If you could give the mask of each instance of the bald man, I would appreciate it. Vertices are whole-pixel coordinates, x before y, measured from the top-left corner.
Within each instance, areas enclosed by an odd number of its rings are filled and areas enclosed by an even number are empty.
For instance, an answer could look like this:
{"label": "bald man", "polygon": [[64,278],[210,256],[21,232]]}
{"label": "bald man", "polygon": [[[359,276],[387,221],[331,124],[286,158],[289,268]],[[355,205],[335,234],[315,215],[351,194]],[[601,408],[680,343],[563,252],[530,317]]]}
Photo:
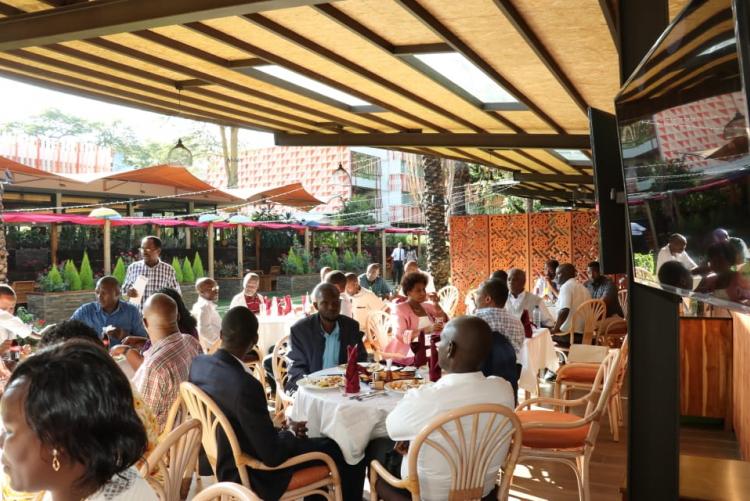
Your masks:
{"label": "bald man", "polygon": [[165,294],[157,293],[149,297],[144,304],[143,311],[144,323],[152,345],[143,355],[143,361],[133,377],[133,383],[153,412],[159,424],[160,430],[164,427],[170,407],[178,395],[180,383],[187,381],[192,360],[201,352],[199,342],[190,335],[180,333],[177,321],[178,315],[176,302]]}
{"label": "bald man", "polygon": [[221,317],[217,310],[216,302],[219,296],[219,287],[215,280],[207,277],[197,279],[195,286],[198,298],[191,311],[192,316],[197,320],[197,329],[201,345],[206,351],[213,346],[219,339],[221,328]]}
{"label": "bald man", "polygon": [[[492,343],[492,333],[489,325],[478,317],[464,316],[448,322],[442,332],[438,355],[443,377],[435,383],[408,392],[386,419],[387,432],[392,440],[400,442],[413,441],[425,425],[441,414],[464,406],[478,404],[500,404],[512,410],[514,406],[513,387],[505,380],[494,376],[485,377],[481,371],[482,365],[491,349]],[[449,466],[438,452],[431,448],[422,448],[418,462],[421,499],[430,500],[448,499],[451,485],[451,474]],[[497,474],[508,450],[507,442],[499,450],[487,467],[482,498],[493,491]],[[464,432],[467,437],[471,435],[471,420],[466,420]],[[402,461],[401,474],[404,479],[408,473],[407,461]],[[382,486],[376,484],[375,488],[380,492]]]}
{"label": "bald man", "polygon": [[655,273],[658,274],[659,270],[666,262],[675,261],[680,262],[689,272],[694,270],[699,266],[690,257],[686,251],[688,242],[686,237],[677,233],[673,233],[669,238],[667,245],[661,248],[657,256],[656,268]]}
{"label": "bald man", "polygon": [[358,323],[354,320],[340,314],[341,302],[339,289],[334,284],[324,283],[318,285],[313,292],[313,304],[318,312],[308,317],[300,320],[292,326],[290,335],[291,349],[287,356],[290,362],[286,391],[295,391],[298,379],[321,370],[334,367],[347,362],[347,347],[358,346],[358,361],[366,361],[367,355],[363,343],[363,334]]}
{"label": "bald man", "polygon": [[588,289],[576,280],[577,272],[573,264],[565,263],[558,266],[556,274],[556,282],[560,285],[558,298],[556,305],[558,312],[558,317],[552,330],[553,340],[559,345],[567,348],[570,344],[570,336],[557,334],[568,334],[572,326],[574,334],[574,343],[582,343],[585,319],[581,317],[577,318],[576,325],[572,324],[574,313],[583,302],[592,299]]}

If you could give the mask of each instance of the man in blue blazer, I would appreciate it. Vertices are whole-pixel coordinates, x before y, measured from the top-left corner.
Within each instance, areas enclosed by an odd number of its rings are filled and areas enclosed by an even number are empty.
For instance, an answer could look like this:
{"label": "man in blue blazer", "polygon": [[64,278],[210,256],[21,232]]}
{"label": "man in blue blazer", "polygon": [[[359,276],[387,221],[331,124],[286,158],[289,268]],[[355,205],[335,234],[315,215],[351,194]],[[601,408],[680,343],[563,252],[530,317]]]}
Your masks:
{"label": "man in blue blazer", "polygon": [[313,300],[318,313],[297,322],[292,326],[290,336],[291,348],[287,356],[290,362],[288,373],[289,377],[286,387],[286,391],[294,391],[297,387],[297,381],[306,375],[347,362],[347,347],[356,345],[358,349],[358,361],[366,361],[367,355],[363,342],[363,334],[357,321],[340,314],[340,294],[338,288],[332,284],[322,283],[317,286],[313,292]]}
{"label": "man in blue blazer", "polygon": [[[189,380],[209,395],[225,414],[237,436],[241,450],[269,466],[277,466],[293,456],[314,451],[326,453],[334,460],[341,475],[343,498],[361,500],[364,478],[364,464],[352,466],[346,464],[338,446],[333,440],[326,438],[305,438],[304,425],[292,424],[298,436],[291,432],[275,429],[268,412],[264,391],[261,385],[247,370],[242,360],[245,355],[258,341],[258,320],[247,307],[234,307],[223,318],[220,336],[222,341],[221,348],[212,355],[202,355],[194,359],[190,371]],[[286,491],[294,472],[314,464],[305,464],[276,471],[265,471],[248,468],[251,488],[263,500],[277,500]],[[219,481],[241,482],[227,437],[220,431],[217,437],[218,448],[216,474]]]}

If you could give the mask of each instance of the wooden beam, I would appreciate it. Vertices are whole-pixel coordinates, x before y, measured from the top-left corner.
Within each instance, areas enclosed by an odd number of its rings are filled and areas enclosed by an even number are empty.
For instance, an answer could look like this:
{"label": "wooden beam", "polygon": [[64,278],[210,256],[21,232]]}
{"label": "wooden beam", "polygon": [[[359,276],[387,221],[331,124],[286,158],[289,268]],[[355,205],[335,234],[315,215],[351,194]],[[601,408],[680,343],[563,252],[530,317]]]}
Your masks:
{"label": "wooden beam", "polygon": [[256,67],[257,66],[267,65],[269,61],[259,58],[250,58],[246,59],[231,60],[227,61],[227,67],[235,69]]}
{"label": "wooden beam", "polygon": [[174,86],[178,89],[182,90],[183,89],[193,87],[197,87],[211,85],[211,83],[203,80],[197,79],[190,79],[188,80],[183,80],[174,82]]}
{"label": "wooden beam", "polygon": [[207,244],[208,277],[214,278],[214,247],[216,236],[214,228],[213,222],[209,222],[207,230]]}
{"label": "wooden beam", "polygon": [[618,21],[612,8],[610,0],[599,0],[600,7],[616,49],[619,54],[620,50],[620,38],[618,32]]}
{"label": "wooden beam", "polygon": [[509,0],[494,0],[495,3],[537,56],[584,114],[588,114],[588,104],[572,82],[564,72],[542,41],[538,37],[531,28],[521,14]]}
{"label": "wooden beam", "polygon": [[7,16],[13,16],[23,14],[26,12],[13,6],[0,2],[0,14]]}
{"label": "wooden beam", "polygon": [[261,228],[254,228],[255,238],[255,269],[262,270],[261,265]]}
{"label": "wooden beam", "polygon": [[111,267],[111,222],[108,218],[104,221],[103,232],[103,267],[104,275],[110,275],[112,270]]}
{"label": "wooden beam", "polygon": [[243,224],[236,224],[237,238],[237,256],[238,274],[238,278],[243,278],[244,266],[244,253],[243,230]]}
{"label": "wooden beam", "polygon": [[532,173],[528,174],[524,173],[514,173],[512,178],[516,181],[523,182],[560,183],[565,184],[588,185],[593,185],[593,176],[576,175],[544,174],[536,174]]}
{"label": "wooden beam", "polygon": [[145,0],[110,0],[78,3],[70,6],[17,15],[0,20],[0,52],[24,47],[37,46],[136,31],[158,27],[175,25],[207,19],[219,18],[315,4],[320,0],[183,0],[176,2]]}
{"label": "wooden beam", "polygon": [[590,137],[586,134],[510,134],[468,133],[381,133],[355,134],[348,133],[334,134],[286,134],[278,133],[274,135],[276,146],[369,146],[378,147],[401,146],[444,147],[510,148],[539,148],[578,149],[590,147]]}
{"label": "wooden beam", "polygon": [[444,40],[457,52],[461,54],[474,64],[519,101],[523,103],[543,121],[559,133],[564,133],[565,129],[527,97],[514,85],[475,52],[472,48],[453,33],[434,16],[415,0],[397,0],[399,4],[409,11],[427,27]]}
{"label": "wooden beam", "polygon": [[[392,53],[399,55],[411,55],[431,53],[438,53],[453,52],[453,48],[449,44],[440,42],[436,43],[415,44],[407,45],[393,46]],[[328,7],[330,6],[324,5],[321,7]]]}

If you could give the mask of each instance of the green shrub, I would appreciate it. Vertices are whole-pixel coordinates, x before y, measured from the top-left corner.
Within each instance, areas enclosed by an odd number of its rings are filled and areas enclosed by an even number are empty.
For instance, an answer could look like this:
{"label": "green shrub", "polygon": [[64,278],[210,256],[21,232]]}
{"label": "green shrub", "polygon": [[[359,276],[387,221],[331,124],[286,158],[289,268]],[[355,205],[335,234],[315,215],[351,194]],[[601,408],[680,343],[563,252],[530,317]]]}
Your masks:
{"label": "green shrub", "polygon": [[287,255],[282,261],[282,267],[284,271],[287,275],[298,275],[304,273],[304,266],[302,258],[295,251],[294,247],[291,247]]}
{"label": "green shrub", "polygon": [[355,271],[361,273],[365,271],[367,267],[370,263],[370,256],[368,252],[362,253],[363,252],[358,252],[355,257]]}
{"label": "green shrub", "polygon": [[346,272],[355,271],[356,267],[355,255],[351,251],[347,249],[344,253],[342,257],[341,264],[341,270]]}
{"label": "green shrub", "polygon": [[182,270],[182,277],[184,283],[193,283],[194,285],[196,279],[194,273],[190,260],[186,257],[183,261]]}
{"label": "green shrub", "polygon": [[175,272],[175,276],[178,283],[182,283],[183,281],[183,275],[182,268],[180,265],[179,259],[175,256],[172,261],[171,265],[173,268]]}
{"label": "green shrub", "polygon": [[339,259],[338,254],[334,251],[330,251],[326,250],[321,252],[317,265],[317,271],[327,266],[334,270],[339,270]]}
{"label": "green shrub", "polygon": [[89,259],[88,255],[86,251],[84,251],[79,273],[81,282],[81,290],[94,290],[94,278]]}
{"label": "green shrub", "polygon": [[648,254],[634,253],[634,263],[636,267],[642,268],[646,270],[651,273],[654,273],[655,269],[655,264],[654,259],[652,254]]}
{"label": "green shrub", "polygon": [[[198,252],[196,251],[192,266],[193,278],[192,280],[193,282],[198,279],[206,276],[201,258]],[[188,277],[185,277],[186,281]]]}
{"label": "green shrub", "polygon": [[126,277],[126,268],[122,257],[119,256],[112,274],[117,280],[121,287]]}
{"label": "green shrub", "polygon": [[312,257],[309,251],[303,249],[302,253],[301,258],[303,266],[303,273],[308,274],[313,272],[313,262]]}
{"label": "green shrub", "polygon": [[63,269],[63,279],[66,284],[67,290],[74,291],[80,291],[82,286],[81,278],[77,269],[73,261],[69,259],[66,262]]}
{"label": "green shrub", "polygon": [[66,290],[66,286],[61,274],[56,266],[52,266],[47,273],[40,276],[38,283],[41,290],[45,292],[58,292]]}

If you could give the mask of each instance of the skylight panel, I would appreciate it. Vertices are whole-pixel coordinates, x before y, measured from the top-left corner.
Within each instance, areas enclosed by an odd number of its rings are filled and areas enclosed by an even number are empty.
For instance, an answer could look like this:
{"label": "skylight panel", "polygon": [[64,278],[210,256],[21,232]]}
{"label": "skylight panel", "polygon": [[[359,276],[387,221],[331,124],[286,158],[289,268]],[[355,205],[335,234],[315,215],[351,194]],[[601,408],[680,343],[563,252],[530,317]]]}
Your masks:
{"label": "skylight panel", "polygon": [[581,150],[573,149],[554,149],[555,152],[566,160],[573,162],[590,162],[589,157],[584,154]]}
{"label": "skylight panel", "polygon": [[517,103],[516,99],[460,53],[452,52],[440,53],[415,54],[416,58],[436,72],[476,98],[483,103]]}
{"label": "skylight panel", "polygon": [[263,65],[252,68],[305,89],[353,107],[358,106],[370,106],[370,103],[344,92],[293,71],[277,65]]}

